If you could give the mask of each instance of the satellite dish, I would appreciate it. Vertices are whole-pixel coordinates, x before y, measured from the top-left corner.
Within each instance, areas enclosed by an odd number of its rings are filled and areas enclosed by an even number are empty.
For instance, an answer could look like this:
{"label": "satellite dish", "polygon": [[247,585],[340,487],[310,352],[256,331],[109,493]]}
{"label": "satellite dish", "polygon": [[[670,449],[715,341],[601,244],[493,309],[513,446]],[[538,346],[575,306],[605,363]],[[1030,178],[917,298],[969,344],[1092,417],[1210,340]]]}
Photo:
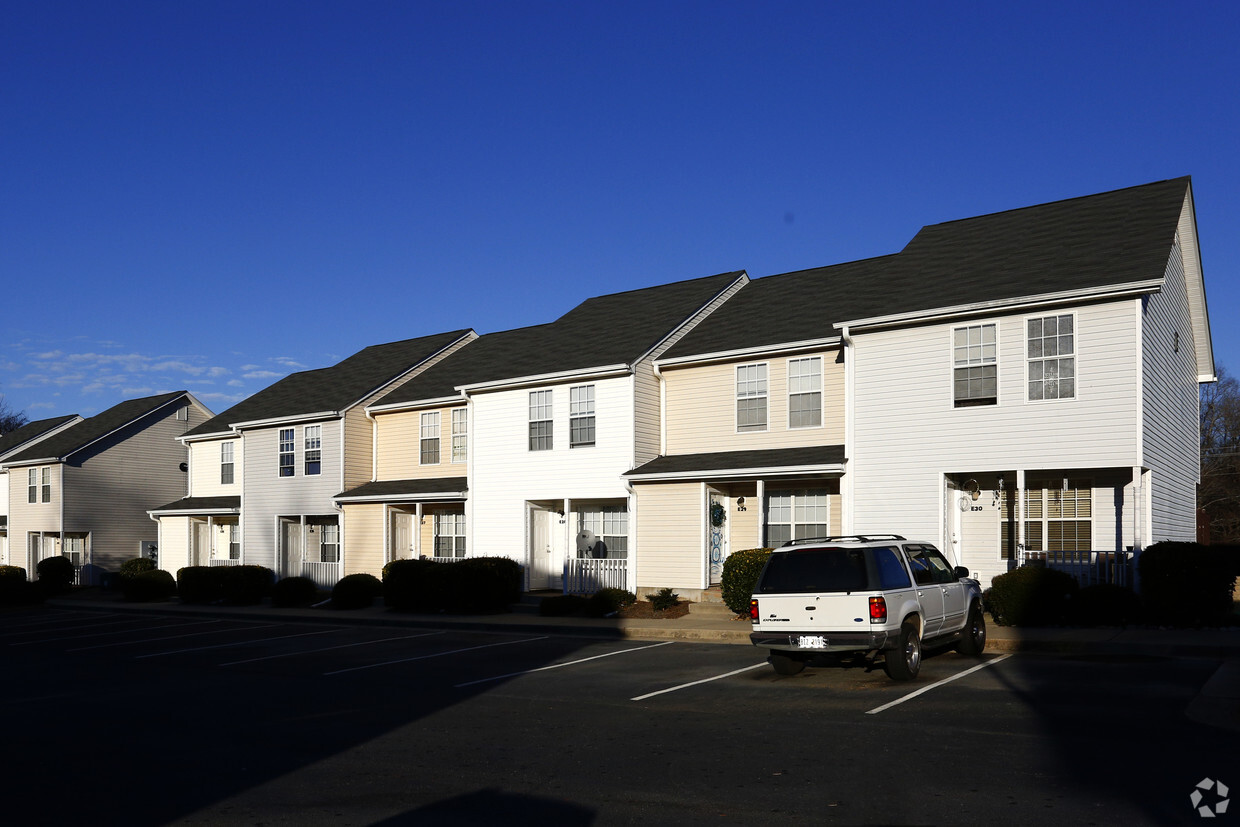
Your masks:
{"label": "satellite dish", "polygon": [[583,530],[577,534],[577,549],[578,557],[589,557],[598,541],[597,534],[587,530]]}

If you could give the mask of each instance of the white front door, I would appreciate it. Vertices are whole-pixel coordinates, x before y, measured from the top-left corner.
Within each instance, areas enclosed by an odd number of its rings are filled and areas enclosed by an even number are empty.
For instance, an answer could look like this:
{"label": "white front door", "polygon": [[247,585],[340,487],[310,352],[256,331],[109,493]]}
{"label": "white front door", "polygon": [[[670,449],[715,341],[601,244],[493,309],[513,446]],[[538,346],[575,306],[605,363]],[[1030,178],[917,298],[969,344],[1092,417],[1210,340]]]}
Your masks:
{"label": "white front door", "polygon": [[210,537],[208,524],[204,521],[193,521],[193,528],[192,549],[190,561],[191,566],[204,566],[209,565],[210,551]]}
{"label": "white front door", "polygon": [[300,576],[301,572],[303,556],[302,549],[302,526],[299,521],[281,520],[281,530],[282,559],[283,569],[280,575],[284,577]]}
{"label": "white front door", "polygon": [[413,515],[403,511],[392,511],[391,516],[391,559],[407,559],[413,557],[413,544],[412,523]]}
{"label": "white front door", "polygon": [[531,510],[531,533],[529,549],[530,565],[530,589],[549,589],[561,587],[563,548],[563,532],[559,530],[559,516],[553,512],[543,509],[536,508]]}

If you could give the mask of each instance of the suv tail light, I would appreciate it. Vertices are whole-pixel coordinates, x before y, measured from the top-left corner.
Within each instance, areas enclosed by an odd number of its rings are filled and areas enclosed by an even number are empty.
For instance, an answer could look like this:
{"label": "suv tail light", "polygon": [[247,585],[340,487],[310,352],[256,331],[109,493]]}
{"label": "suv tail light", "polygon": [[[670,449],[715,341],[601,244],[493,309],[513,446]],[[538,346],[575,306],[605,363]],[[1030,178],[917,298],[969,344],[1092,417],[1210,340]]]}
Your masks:
{"label": "suv tail light", "polygon": [[758,601],[755,599],[751,599],[750,603],[749,612],[750,618],[755,621],[759,619]]}
{"label": "suv tail light", "polygon": [[885,598],[881,596],[873,596],[869,598],[869,611],[871,623],[878,624],[886,623],[888,617],[888,613]]}

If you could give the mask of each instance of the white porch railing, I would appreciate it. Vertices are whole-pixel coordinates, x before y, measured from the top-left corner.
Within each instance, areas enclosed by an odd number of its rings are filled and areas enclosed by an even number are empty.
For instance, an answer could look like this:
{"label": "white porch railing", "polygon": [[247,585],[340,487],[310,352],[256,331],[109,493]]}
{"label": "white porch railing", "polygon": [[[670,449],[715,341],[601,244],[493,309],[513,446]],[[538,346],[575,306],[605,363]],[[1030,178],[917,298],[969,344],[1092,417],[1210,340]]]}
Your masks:
{"label": "white porch railing", "polygon": [[212,567],[225,566],[233,566],[238,565],[242,562],[238,559],[214,558],[208,560],[208,565]]}
{"label": "white porch railing", "polygon": [[600,559],[592,558],[569,558],[564,565],[563,589],[566,594],[592,594],[604,588],[614,588],[627,589],[627,559],[617,558]]}
{"label": "white porch railing", "polygon": [[1100,584],[1133,585],[1132,567],[1133,553],[1129,551],[1019,551],[1018,556],[1018,565],[1043,565],[1069,574],[1075,578],[1081,587]]}
{"label": "white porch railing", "polygon": [[466,559],[462,557],[432,556],[424,556],[421,558],[432,562],[441,563],[454,563]]}
{"label": "white porch railing", "polygon": [[323,562],[301,561],[299,576],[312,580],[318,588],[330,591],[341,578],[340,569],[340,564],[336,562]]}

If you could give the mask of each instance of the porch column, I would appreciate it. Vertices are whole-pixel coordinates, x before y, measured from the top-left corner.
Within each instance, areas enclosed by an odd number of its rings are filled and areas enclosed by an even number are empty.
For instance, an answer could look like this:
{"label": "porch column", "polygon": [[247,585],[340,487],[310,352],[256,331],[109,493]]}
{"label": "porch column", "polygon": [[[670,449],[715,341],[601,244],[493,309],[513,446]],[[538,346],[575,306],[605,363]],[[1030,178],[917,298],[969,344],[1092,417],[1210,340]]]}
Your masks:
{"label": "porch column", "polygon": [[1134,550],[1139,553],[1145,545],[1145,508],[1143,483],[1143,469],[1138,466],[1132,466],[1132,473],[1133,499],[1134,504],[1133,511],[1134,524],[1133,529]]}
{"label": "porch column", "polygon": [[1025,489],[1026,482],[1024,469],[1017,469],[1016,473],[1017,527],[1016,535],[1017,545],[1017,564],[1019,565],[1022,560],[1025,543],[1026,502]]}
{"label": "porch column", "polygon": [[[216,536],[214,528],[214,515],[207,515],[208,535],[207,558],[205,565],[210,565],[210,561],[215,558],[215,548]],[[191,548],[194,541],[191,536]]]}
{"label": "porch column", "polygon": [[765,528],[765,483],[763,479],[759,478],[756,484],[756,495],[758,512],[757,529],[757,535],[755,547],[759,548],[764,546]]}
{"label": "porch column", "polygon": [[422,523],[424,516],[422,501],[415,504],[415,510],[413,524],[411,528],[413,533],[412,542],[414,560],[422,556],[421,542],[422,530]]}

